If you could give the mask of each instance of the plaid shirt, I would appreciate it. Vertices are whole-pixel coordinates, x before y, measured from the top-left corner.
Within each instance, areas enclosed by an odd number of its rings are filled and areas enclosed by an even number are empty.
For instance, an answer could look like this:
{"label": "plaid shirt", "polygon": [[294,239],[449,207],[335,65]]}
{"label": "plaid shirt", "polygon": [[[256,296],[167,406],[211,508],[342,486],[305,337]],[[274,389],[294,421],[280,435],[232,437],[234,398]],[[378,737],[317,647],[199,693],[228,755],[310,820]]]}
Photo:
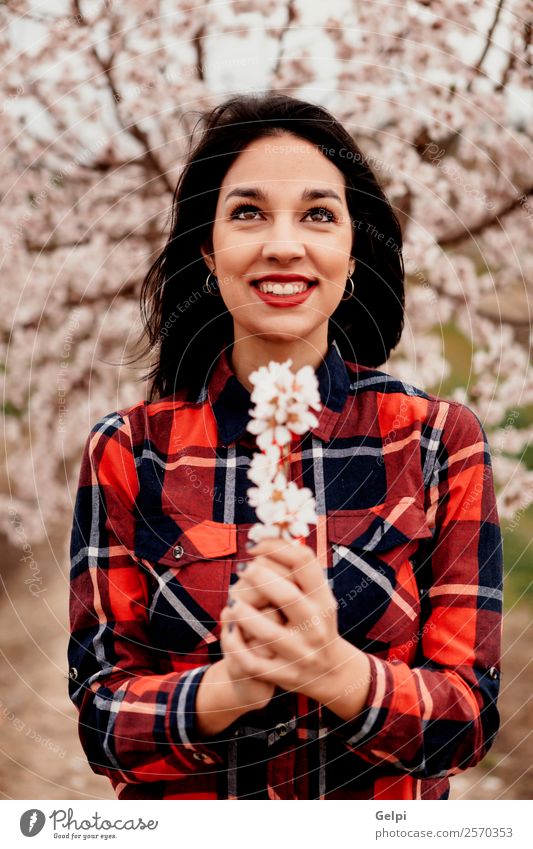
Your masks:
{"label": "plaid shirt", "polygon": [[71,541],[69,695],[79,711],[79,735],[92,770],[109,778],[119,798],[286,799],[446,799],[450,790],[448,777],[481,761],[497,733],[502,593],[501,543],[487,442],[477,417],[463,405],[435,398],[382,372],[343,361],[334,341],[317,372],[323,406],[317,426],[291,443],[291,478],[315,492],[318,521],[306,541],[314,548],[338,603],[338,630],[345,639],[369,654],[372,681],[364,709],[348,722],[314,699],[278,689],[266,709],[248,712],[217,736],[201,739],[195,724],[195,693],[208,666],[221,658],[219,614],[237,577],[236,562],[251,559],[244,546],[256,513],[247,503],[247,470],[256,442],[245,429],[251,404],[249,394],[233,373],[227,349],[219,356],[210,380],[197,398],[182,391],[154,403],[143,402],[101,418],[88,436],[82,460]]}

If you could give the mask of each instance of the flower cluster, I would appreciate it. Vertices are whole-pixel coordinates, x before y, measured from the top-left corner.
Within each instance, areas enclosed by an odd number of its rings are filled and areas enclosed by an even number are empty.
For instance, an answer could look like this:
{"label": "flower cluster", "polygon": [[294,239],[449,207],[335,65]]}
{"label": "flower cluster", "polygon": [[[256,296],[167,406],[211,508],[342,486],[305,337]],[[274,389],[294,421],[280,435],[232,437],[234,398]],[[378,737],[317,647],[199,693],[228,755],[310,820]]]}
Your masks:
{"label": "flower cluster", "polygon": [[282,363],[270,362],[267,367],[263,366],[249,376],[254,388],[250,397],[255,407],[249,411],[251,416],[247,429],[254,434],[260,451],[254,454],[247,475],[256,486],[248,488],[248,503],[255,508],[259,522],[250,529],[249,536],[255,543],[265,538],[302,539],[309,535],[309,524],[316,524],[315,500],[311,490],[288,480],[290,443],[293,435],[301,435],[317,424],[317,419],[312,410],[320,411],[321,404],[315,372],[310,365],[304,366],[295,373],[291,371],[292,359]]}

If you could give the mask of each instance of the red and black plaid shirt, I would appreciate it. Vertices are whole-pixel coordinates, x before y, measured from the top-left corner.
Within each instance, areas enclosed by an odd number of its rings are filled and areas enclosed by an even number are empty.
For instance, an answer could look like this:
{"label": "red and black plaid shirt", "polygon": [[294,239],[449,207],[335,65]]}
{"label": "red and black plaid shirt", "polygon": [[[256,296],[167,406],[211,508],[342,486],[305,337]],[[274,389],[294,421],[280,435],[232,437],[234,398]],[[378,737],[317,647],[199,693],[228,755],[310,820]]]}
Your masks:
{"label": "red and black plaid shirt", "polygon": [[215,738],[200,738],[195,721],[195,693],[206,669],[221,657],[219,614],[237,577],[236,562],[251,558],[244,546],[256,517],[245,496],[250,483],[246,473],[256,443],[246,429],[251,396],[234,375],[227,351],[222,351],[208,385],[193,399],[184,391],[154,403],[143,402],[102,418],[91,431],[83,454],[71,542],[71,637],[68,650],[70,696],[79,711],[79,735],[92,770],[109,777],[119,798],[408,799],[446,799],[449,792],[449,776],[476,764],[484,756],[497,733],[502,591],[501,543],[487,442],[477,417],[464,406],[435,398],[382,372],[344,362],[334,341],[317,373],[323,406],[317,426],[291,444],[291,478],[315,492],[318,520],[306,542],[315,549],[338,602],[338,628],[342,636],[370,655],[371,683],[365,708],[349,722],[314,700],[278,688],[267,709],[246,713]]}

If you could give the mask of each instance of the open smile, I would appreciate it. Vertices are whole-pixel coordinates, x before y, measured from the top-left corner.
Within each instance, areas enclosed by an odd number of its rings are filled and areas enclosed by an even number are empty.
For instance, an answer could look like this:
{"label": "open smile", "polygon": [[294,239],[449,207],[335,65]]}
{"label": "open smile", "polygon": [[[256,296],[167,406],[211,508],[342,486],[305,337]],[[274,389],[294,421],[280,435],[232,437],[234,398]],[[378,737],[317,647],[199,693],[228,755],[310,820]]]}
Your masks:
{"label": "open smile", "polygon": [[285,282],[274,279],[264,279],[254,281],[250,284],[260,300],[269,305],[275,307],[284,307],[295,306],[302,303],[309,297],[313,290],[318,284],[315,280],[309,281],[301,279]]}

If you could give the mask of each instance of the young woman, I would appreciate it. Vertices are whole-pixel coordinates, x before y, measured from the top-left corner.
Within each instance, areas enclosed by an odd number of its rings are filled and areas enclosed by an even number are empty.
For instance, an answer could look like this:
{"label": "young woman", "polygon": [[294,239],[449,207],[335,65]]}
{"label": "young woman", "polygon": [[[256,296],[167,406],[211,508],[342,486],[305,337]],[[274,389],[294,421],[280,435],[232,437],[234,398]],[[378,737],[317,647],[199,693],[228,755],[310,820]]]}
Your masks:
{"label": "young woman", "polygon": [[[433,397],[378,370],[400,338],[404,305],[401,231],[397,220],[365,158],[346,130],[323,108],[279,94],[234,97],[204,116],[203,134],[190,152],[175,193],[169,241],[144,280],[141,297],[149,350],[156,353],[149,400],[103,417],[87,437],[72,530],[70,696],[79,711],[79,736],[93,771],[109,777],[119,798],[286,799],[448,799],[450,775],[479,763],[497,733],[502,585],[501,544],[487,443],[478,419],[465,406]],[[307,363],[315,369],[323,406],[316,427],[291,442],[290,476],[315,494],[318,519],[304,546],[265,540],[249,550],[246,536],[256,517],[247,500],[247,470],[257,445],[248,430],[252,370],[290,358],[294,370]]]}

